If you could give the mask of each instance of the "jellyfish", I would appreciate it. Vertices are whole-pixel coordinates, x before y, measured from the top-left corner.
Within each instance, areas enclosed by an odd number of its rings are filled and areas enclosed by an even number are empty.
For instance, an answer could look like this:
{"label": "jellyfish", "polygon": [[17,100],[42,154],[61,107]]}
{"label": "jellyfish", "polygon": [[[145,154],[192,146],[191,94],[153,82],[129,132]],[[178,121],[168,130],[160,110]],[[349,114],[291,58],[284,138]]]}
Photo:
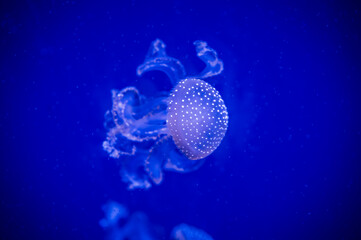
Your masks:
{"label": "jellyfish", "polygon": [[99,222],[99,225],[105,230],[107,234],[106,239],[111,240],[155,240],[161,238],[160,234],[157,233],[156,229],[148,220],[147,216],[142,212],[136,212],[129,215],[127,208],[123,205],[115,201],[110,201],[101,207],[105,215]]}
{"label": "jellyfish", "polygon": [[216,51],[203,41],[195,41],[194,43],[198,57],[205,63],[205,67],[201,73],[193,76],[188,76],[182,64],[178,59],[168,56],[165,51],[166,45],[159,38],[151,43],[144,62],[137,69],[137,75],[142,76],[145,72],[154,71],[162,71],[167,75],[174,88],[169,92],[159,92],[150,97],[143,96],[136,88],[131,86],[120,90],[112,90],[112,109],[105,113],[105,126],[108,130],[106,139],[103,143],[103,149],[113,158],[118,159],[121,166],[120,173],[123,181],[128,184],[128,189],[141,188],[145,189],[149,188],[154,184],[160,184],[163,179],[164,171],[187,172],[196,170],[204,163],[204,159],[217,149],[226,133],[228,125],[228,114],[226,106],[218,91],[210,84],[204,80],[218,75],[223,71],[223,61],[219,59]]}
{"label": "jellyfish", "polygon": [[[105,216],[99,221],[99,225],[106,231],[107,235],[106,239],[113,240],[149,240],[166,239],[164,235],[164,231],[162,227],[151,223],[145,213],[141,212],[135,212],[130,214],[125,206],[115,201],[110,201],[101,207]],[[175,240],[214,240],[209,234],[202,230],[184,223],[182,223],[174,227],[170,235],[170,239]]]}
{"label": "jellyfish", "polygon": [[213,240],[213,239],[209,234],[204,231],[193,226],[192,226],[182,223],[173,228],[171,235],[171,239],[178,240]]}

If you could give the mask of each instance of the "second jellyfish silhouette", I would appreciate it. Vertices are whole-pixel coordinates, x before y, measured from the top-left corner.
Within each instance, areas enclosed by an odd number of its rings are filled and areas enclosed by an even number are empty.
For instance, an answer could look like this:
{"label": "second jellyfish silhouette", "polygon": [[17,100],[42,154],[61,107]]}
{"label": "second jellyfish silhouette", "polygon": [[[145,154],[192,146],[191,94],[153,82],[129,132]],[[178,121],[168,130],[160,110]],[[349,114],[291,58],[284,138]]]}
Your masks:
{"label": "second jellyfish silhouette", "polygon": [[158,39],[152,42],[144,63],[136,69],[139,76],[148,71],[157,70],[165,72],[170,79],[174,87],[170,93],[161,93],[153,99],[147,99],[139,93],[135,87],[128,87],[121,90],[112,90],[113,106],[106,114],[107,139],[103,143],[103,148],[114,158],[120,158],[122,179],[129,184],[129,188],[149,188],[152,182],[159,185],[163,178],[163,170],[182,172],[188,172],[196,169],[203,164],[204,158],[211,154],[220,144],[226,132],[228,124],[228,116],[227,109],[218,91],[202,79],[220,74],[223,70],[223,63],[218,57],[216,52],[203,41],[194,42],[198,56],[206,65],[205,69],[197,76],[186,76],[184,68],[180,61],[166,55],[165,44]]}

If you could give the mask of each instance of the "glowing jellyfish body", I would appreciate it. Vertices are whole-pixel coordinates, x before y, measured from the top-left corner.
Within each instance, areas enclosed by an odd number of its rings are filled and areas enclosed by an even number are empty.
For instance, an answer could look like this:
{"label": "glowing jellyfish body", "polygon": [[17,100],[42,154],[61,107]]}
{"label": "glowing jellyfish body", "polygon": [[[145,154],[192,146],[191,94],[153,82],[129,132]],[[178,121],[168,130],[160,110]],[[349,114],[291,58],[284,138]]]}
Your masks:
{"label": "glowing jellyfish body", "polygon": [[228,121],[228,116],[225,104],[222,99],[217,90],[207,83],[202,80],[190,78],[180,81],[171,94],[169,98],[168,107],[168,111],[167,126],[172,137],[176,145],[186,157],[192,160],[197,160],[205,157],[212,153],[219,145],[224,136],[227,129]]}
{"label": "glowing jellyfish body", "polygon": [[103,148],[114,158],[121,158],[121,173],[123,180],[129,184],[129,189],[138,188],[149,188],[152,182],[159,185],[163,178],[163,170],[182,172],[193,171],[203,164],[203,159],[217,149],[226,133],[228,122],[228,116],[227,109],[218,91],[202,79],[220,74],[223,70],[223,62],[217,57],[217,53],[203,41],[196,41],[195,44],[198,57],[207,65],[199,75],[187,77],[183,66],[178,59],[167,56],[165,50],[165,44],[157,38],[151,45],[144,63],[138,67],[137,72],[139,76],[148,71],[157,70],[165,72],[175,87],[169,94],[162,93],[151,99],[147,99],[139,93],[135,87],[128,87],[121,90],[112,90],[113,104],[112,110],[106,113],[106,126],[109,130],[106,139],[103,144]]}

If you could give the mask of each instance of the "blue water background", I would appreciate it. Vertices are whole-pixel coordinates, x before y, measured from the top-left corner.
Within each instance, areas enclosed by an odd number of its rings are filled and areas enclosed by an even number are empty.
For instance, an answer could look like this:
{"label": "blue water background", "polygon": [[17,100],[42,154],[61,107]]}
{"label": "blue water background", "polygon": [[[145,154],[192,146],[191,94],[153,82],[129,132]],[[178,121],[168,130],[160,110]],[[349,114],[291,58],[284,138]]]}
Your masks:
{"label": "blue water background", "polygon": [[[1,54],[0,77],[0,173],[1,239],[103,239],[105,234],[97,222],[104,216],[100,207],[110,199],[123,203],[131,212],[142,211],[147,214],[151,222],[163,227],[167,237],[173,227],[182,222],[201,228],[217,239],[360,239],[361,213],[360,171],[361,147],[360,83],[361,79],[361,19],[359,6],[355,3],[340,1],[175,1],[104,1],[96,3],[91,1],[55,1],[2,1],[0,7]],[[228,108],[230,121],[228,131],[221,145],[199,170],[186,174],[166,172],[163,183],[146,191],[128,191],[119,174],[119,166],[102,149],[102,142],[105,138],[104,114],[111,106],[111,89],[135,86],[148,98],[158,91],[169,91],[172,87],[165,74],[154,72],[140,78],[135,75],[136,67],[142,63],[151,41],[161,38],[167,45],[167,53],[181,61],[191,75],[203,70],[204,65],[196,56],[193,41],[204,40],[217,51],[225,66],[223,74],[207,81],[218,89]]]}

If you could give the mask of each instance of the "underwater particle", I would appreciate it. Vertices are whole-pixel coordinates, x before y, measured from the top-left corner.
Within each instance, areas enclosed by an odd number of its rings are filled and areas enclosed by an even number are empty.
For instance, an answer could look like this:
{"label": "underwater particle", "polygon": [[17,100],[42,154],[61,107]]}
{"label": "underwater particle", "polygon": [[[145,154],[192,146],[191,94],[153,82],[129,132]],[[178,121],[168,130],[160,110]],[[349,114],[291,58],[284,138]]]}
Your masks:
{"label": "underwater particle", "polygon": [[215,76],[223,72],[223,62],[218,57],[216,51],[211,48],[203,41],[195,41],[197,56],[207,65],[199,75],[193,76],[187,76],[186,71],[180,61],[167,55],[165,51],[166,46],[161,40],[157,39],[151,44],[144,62],[136,69],[139,76],[148,71],[162,71],[167,74],[174,86],[171,92],[155,94],[150,100],[142,96],[135,87],[127,87],[121,90],[112,90],[113,106],[111,110],[107,112],[105,125],[108,129],[107,137],[103,144],[104,150],[108,152],[110,157],[121,158],[121,174],[123,181],[128,182],[128,189],[141,188],[149,188],[151,183],[160,184],[163,179],[163,170],[182,172],[196,171],[203,163],[205,158],[218,148],[227,131],[228,123],[228,114],[226,106],[218,91],[203,79]]}

